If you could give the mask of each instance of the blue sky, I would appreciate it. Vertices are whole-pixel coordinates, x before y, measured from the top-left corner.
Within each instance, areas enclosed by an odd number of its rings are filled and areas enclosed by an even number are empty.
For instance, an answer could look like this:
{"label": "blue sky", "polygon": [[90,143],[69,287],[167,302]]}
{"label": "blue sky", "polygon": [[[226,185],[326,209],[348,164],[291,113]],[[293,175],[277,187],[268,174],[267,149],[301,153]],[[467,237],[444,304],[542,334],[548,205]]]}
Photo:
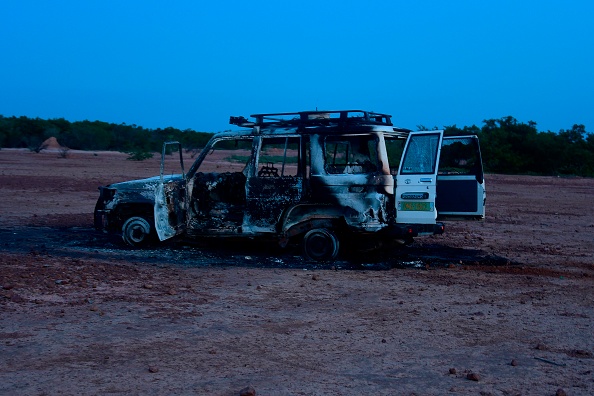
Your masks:
{"label": "blue sky", "polygon": [[545,1],[522,0],[508,1],[308,1],[291,2],[265,1],[109,1],[54,1],[0,1],[0,115],[93,120],[140,125],[151,128],[171,126],[206,131],[229,130],[228,116],[268,112],[355,108],[392,114],[394,123],[402,127],[482,124],[483,119],[513,116],[522,122],[535,121],[539,131],[569,129],[574,124],[585,124],[588,131],[594,131],[594,2],[586,0]]}

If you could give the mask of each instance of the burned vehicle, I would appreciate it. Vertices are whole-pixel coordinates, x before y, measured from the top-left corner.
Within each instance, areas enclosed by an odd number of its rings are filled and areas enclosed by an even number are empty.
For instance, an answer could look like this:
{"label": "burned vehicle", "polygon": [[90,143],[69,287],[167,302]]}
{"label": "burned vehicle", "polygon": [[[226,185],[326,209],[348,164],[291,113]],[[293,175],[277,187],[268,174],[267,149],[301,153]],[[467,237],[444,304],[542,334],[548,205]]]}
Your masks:
{"label": "burned vehicle", "polygon": [[242,129],[215,134],[186,173],[183,168],[182,149],[178,147],[181,169],[179,174],[166,175],[164,169],[166,148],[178,142],[164,143],[160,176],[100,187],[100,196],[95,209],[95,227],[99,230],[121,233],[126,243],[135,246],[179,236],[194,238],[217,237],[272,237],[283,247],[292,242],[300,243],[307,258],[313,260],[331,260],[337,257],[341,243],[381,244],[386,242],[409,243],[417,236],[444,233],[443,220],[481,220],[485,214],[485,184],[477,136],[447,136],[440,130],[414,132],[393,126],[390,115],[358,110],[314,111],[252,115],[250,119],[231,116],[230,123]]}

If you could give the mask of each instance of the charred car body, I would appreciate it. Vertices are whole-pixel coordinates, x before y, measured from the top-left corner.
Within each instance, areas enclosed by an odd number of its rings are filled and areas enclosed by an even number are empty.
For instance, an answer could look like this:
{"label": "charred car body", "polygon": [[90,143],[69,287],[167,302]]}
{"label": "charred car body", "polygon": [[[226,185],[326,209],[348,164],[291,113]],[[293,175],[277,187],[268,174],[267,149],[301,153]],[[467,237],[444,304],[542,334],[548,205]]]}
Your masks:
{"label": "charred car body", "polygon": [[178,147],[182,173],[168,176],[164,172],[166,147],[174,142],[164,143],[160,176],[100,187],[100,196],[95,209],[95,228],[106,231],[121,232],[125,242],[138,247],[152,240],[165,240],[182,234],[188,237],[273,237],[283,246],[292,240],[302,243],[305,256],[314,260],[331,260],[337,256],[341,240],[410,243],[415,236],[444,233],[443,219],[483,219],[485,211],[485,186],[477,136],[444,136],[441,130],[416,132],[394,127],[389,115],[357,110],[343,110],[251,115],[252,121],[242,117],[231,117],[230,123],[244,129],[215,134],[187,172],[183,170],[182,149]]}

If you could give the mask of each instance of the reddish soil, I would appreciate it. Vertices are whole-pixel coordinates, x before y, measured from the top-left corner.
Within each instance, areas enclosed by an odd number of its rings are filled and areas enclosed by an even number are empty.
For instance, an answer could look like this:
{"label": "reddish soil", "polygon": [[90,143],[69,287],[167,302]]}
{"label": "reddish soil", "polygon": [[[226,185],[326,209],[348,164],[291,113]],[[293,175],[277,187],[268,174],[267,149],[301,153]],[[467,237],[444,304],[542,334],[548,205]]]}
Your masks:
{"label": "reddish soil", "polygon": [[569,395],[594,395],[594,179],[487,175],[488,213],[485,222],[448,223],[445,235],[420,238],[412,246],[371,256],[359,255],[330,264],[306,264],[295,249],[283,251],[258,241],[252,244],[232,242],[192,244],[181,241],[144,251],[128,249],[118,238],[94,232],[91,218],[100,185],[158,174],[159,158],[136,163],[117,153],[68,152],[65,159],[57,149],[34,152],[0,149],[0,395],[148,394],[190,394],[237,395],[250,384],[259,395],[445,395],[555,395],[561,388]]}

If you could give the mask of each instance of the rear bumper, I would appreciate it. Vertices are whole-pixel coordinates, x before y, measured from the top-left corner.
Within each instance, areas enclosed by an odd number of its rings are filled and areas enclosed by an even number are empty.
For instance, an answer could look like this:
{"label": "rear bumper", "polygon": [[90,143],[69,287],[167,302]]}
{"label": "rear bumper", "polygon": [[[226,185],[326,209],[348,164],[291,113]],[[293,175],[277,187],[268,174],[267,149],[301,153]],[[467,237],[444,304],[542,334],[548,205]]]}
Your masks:
{"label": "rear bumper", "polygon": [[444,223],[438,222],[434,224],[418,225],[414,225],[417,229],[418,234],[421,235],[438,235],[443,234],[445,230],[445,226]]}
{"label": "rear bumper", "polygon": [[401,238],[403,237],[412,238],[416,237],[420,235],[436,235],[443,234],[445,229],[445,224],[439,222],[435,224],[398,224],[391,227],[385,230],[385,232],[388,236],[396,238]]}

